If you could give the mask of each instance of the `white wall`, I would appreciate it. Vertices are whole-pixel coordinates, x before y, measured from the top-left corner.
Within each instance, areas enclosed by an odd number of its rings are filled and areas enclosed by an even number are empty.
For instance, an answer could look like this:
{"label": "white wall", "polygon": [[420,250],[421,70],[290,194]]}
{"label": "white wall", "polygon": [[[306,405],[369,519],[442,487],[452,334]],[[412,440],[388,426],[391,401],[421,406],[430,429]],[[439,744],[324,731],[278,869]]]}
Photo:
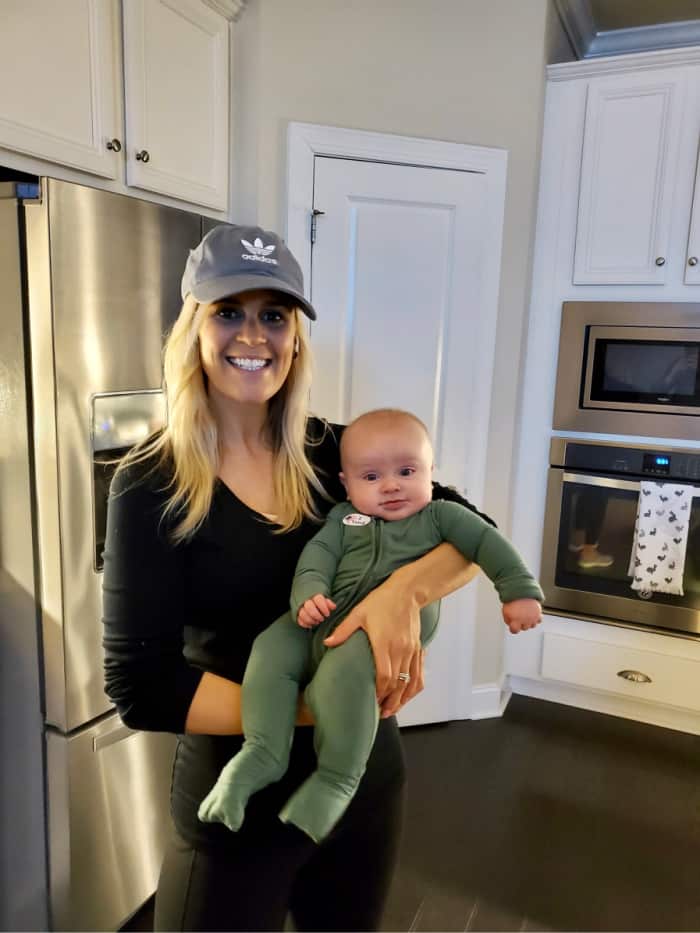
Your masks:
{"label": "white wall", "polygon": [[[496,366],[489,438],[474,438],[474,443],[487,443],[491,465],[483,507],[509,532],[511,474],[523,328],[528,302],[544,91],[548,0],[315,0],[250,0],[234,31],[234,219],[284,231],[285,219],[286,129],[291,120],[507,148],[509,160]],[[498,679],[502,664],[503,627],[493,597],[482,584],[475,658],[475,685]]]}
{"label": "white wall", "polygon": [[554,1],[550,0],[547,16],[546,39],[546,60],[548,64],[568,62],[576,60],[577,56],[569,39],[555,6]]}

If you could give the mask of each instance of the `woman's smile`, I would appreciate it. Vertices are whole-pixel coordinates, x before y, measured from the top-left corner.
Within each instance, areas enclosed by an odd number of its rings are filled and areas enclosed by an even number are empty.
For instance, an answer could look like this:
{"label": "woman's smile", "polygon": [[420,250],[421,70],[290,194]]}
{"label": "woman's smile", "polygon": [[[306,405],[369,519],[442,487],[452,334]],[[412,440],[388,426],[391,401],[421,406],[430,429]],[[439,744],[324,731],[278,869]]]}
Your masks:
{"label": "woman's smile", "polygon": [[271,365],[272,361],[270,358],[251,357],[239,356],[226,356],[226,360],[235,368],[250,373],[257,373]]}

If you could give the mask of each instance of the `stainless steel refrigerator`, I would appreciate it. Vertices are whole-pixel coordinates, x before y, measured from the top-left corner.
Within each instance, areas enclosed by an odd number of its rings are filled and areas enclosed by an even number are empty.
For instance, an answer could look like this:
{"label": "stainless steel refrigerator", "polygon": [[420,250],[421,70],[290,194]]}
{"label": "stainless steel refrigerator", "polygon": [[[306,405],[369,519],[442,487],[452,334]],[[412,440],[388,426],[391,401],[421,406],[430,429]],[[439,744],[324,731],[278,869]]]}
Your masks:
{"label": "stainless steel refrigerator", "polygon": [[101,573],[107,490],[114,457],[157,427],[165,415],[160,379],[162,339],[180,308],[179,280],[188,252],[212,223],[190,213],[47,178],[0,183],[0,775],[0,928],[20,930],[117,930],[154,890],[168,824],[168,797],[174,737],[133,732],[122,725],[103,691],[101,636]]}

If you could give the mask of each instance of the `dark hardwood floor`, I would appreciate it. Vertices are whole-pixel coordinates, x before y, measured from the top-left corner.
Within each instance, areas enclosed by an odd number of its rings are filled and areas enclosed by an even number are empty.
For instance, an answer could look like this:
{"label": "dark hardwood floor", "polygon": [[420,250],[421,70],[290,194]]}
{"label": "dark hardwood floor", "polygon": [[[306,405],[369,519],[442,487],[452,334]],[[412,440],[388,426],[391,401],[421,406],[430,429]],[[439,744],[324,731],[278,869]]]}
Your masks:
{"label": "dark hardwood floor", "polygon": [[[700,737],[523,697],[513,697],[503,718],[410,728],[403,731],[409,774],[409,798],[398,870],[392,886],[383,925],[384,931],[581,931],[700,931]],[[124,930],[150,930],[152,908],[149,903]]]}

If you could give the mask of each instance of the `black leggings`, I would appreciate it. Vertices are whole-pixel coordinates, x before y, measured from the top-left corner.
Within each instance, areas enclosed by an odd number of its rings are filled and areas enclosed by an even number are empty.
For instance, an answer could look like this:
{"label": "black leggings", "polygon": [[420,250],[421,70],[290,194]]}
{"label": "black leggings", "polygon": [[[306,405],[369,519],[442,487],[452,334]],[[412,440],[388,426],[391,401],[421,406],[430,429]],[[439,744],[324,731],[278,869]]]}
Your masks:
{"label": "black leggings", "polygon": [[289,912],[297,931],[369,931],[378,929],[397,854],[402,819],[403,799],[403,769],[395,770],[399,739],[394,721],[384,720],[381,724],[377,742],[357,794],[338,826],[320,846],[293,825],[282,823],[274,813],[250,813],[238,834],[231,834],[222,827],[230,844],[210,845],[187,841],[175,832],[166,851],[156,898],[155,931],[267,931],[282,930]]}

